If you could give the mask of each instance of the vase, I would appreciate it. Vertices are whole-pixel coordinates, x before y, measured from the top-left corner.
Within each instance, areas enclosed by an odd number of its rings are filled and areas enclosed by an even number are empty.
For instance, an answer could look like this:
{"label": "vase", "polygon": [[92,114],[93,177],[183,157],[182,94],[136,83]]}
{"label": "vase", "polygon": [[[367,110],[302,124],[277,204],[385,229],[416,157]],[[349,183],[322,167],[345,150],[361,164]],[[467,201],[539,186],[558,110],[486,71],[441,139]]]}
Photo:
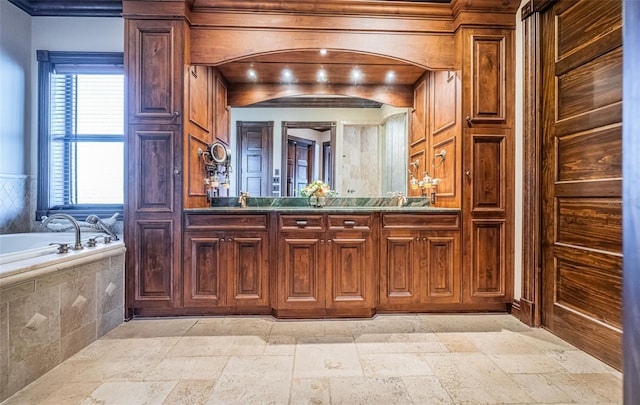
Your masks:
{"label": "vase", "polygon": [[320,197],[313,196],[309,197],[309,202],[310,206],[315,207],[322,207],[325,205],[326,201],[326,197]]}

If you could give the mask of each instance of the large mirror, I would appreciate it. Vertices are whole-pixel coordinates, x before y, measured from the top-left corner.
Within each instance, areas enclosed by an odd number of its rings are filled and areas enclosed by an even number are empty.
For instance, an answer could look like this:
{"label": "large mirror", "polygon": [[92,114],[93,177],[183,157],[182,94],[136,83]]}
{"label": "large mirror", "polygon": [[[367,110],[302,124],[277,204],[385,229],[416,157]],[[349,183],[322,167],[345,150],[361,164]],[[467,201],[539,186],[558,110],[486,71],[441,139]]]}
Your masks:
{"label": "large mirror", "polygon": [[312,108],[244,107],[231,109],[232,135],[231,150],[238,151],[233,155],[236,180],[231,189],[232,196],[247,190],[251,196],[299,196],[300,189],[313,180],[323,180],[342,197],[382,197],[393,191],[407,192],[407,154],[408,108],[397,108],[373,102],[371,106],[356,108],[334,107]]}

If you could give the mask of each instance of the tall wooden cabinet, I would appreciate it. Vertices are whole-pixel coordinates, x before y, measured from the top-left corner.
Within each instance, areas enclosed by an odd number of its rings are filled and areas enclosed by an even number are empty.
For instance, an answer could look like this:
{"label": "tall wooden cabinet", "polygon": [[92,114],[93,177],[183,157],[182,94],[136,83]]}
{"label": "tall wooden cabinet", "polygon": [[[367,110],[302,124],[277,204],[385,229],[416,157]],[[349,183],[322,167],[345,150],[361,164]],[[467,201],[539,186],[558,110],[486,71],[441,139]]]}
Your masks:
{"label": "tall wooden cabinet", "polygon": [[513,299],[513,243],[514,172],[512,127],[514,120],[514,79],[512,30],[478,29],[465,29],[461,32],[463,47],[463,82],[462,113],[464,117],[463,142],[463,192],[462,211],[463,215],[464,289],[463,302],[473,304],[510,304]]}
{"label": "tall wooden cabinet", "polygon": [[182,166],[182,106],[183,100],[182,79],[184,47],[183,22],[175,20],[145,20],[125,19],[127,86],[129,96],[127,111],[128,136],[126,142],[126,193],[128,197],[125,207],[127,254],[127,306],[132,313],[138,308],[162,309],[181,306],[180,274],[181,260]]}

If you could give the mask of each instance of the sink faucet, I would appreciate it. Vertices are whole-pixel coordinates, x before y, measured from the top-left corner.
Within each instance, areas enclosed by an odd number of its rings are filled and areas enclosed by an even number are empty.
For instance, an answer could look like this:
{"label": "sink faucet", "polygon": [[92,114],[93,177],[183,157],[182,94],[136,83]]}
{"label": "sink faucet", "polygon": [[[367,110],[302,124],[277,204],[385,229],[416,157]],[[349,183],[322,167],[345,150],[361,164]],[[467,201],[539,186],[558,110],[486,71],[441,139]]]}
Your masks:
{"label": "sink faucet", "polygon": [[74,228],[75,236],[75,244],[73,248],[75,250],[79,250],[84,248],[81,243],[80,230],[80,226],[78,222],[71,216],[67,214],[59,213],[55,213],[42,221],[42,227],[46,227],[48,223],[55,219],[65,219],[69,220],[72,224]]}
{"label": "sink faucet", "polygon": [[403,206],[407,203],[407,199],[402,192],[396,191],[390,194],[395,198],[398,200],[396,202],[398,207],[402,207]]}
{"label": "sink faucet", "polygon": [[242,192],[241,190],[238,202],[242,208],[245,208],[247,205],[247,198],[251,195],[247,192]]}

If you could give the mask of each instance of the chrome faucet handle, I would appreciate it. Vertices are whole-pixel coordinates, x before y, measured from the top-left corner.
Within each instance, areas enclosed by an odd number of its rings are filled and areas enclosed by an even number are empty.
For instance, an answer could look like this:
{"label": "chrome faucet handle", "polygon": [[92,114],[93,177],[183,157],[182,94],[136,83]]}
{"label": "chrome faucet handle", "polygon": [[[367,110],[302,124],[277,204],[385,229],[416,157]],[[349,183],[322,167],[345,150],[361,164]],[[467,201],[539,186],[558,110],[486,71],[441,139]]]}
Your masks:
{"label": "chrome faucet handle", "polygon": [[67,253],[69,252],[69,245],[66,243],[55,243],[53,242],[48,244],[51,246],[56,245],[58,245],[57,252],[58,254]]}

